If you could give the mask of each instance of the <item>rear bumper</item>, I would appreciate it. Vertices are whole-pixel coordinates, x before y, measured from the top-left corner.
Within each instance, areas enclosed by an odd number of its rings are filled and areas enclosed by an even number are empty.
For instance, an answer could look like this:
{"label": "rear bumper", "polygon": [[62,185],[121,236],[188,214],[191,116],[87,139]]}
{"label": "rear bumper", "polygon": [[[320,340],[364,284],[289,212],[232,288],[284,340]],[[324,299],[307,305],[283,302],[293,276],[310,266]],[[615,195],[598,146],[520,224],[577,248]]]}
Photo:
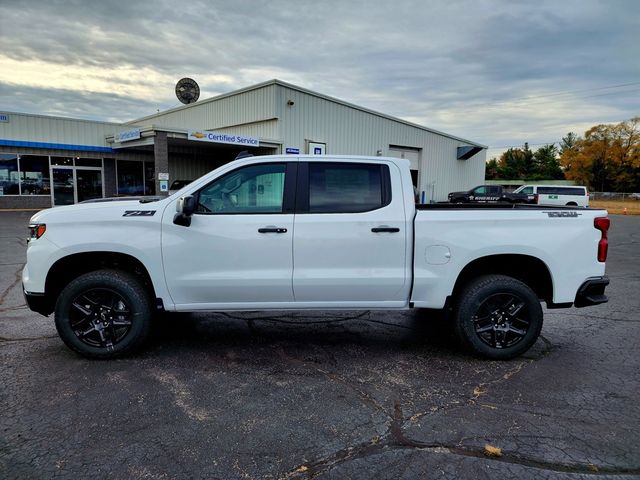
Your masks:
{"label": "rear bumper", "polygon": [[24,290],[23,287],[23,293],[27,304],[30,310],[41,314],[47,316],[52,313],[52,308],[50,304],[49,300],[44,293],[31,293]]}
{"label": "rear bumper", "polygon": [[604,303],[608,302],[608,298],[604,293],[606,287],[609,283],[609,279],[607,275],[599,277],[594,277],[590,278],[583,283],[579,289],[575,299],[574,306],[578,308]]}

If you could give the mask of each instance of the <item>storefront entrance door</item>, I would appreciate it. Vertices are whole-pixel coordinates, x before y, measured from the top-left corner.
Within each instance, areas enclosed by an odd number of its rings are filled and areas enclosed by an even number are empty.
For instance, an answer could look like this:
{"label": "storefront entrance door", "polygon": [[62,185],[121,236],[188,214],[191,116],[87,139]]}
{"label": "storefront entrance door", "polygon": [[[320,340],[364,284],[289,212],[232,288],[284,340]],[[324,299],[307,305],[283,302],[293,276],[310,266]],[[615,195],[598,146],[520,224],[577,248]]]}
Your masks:
{"label": "storefront entrance door", "polygon": [[100,168],[90,168],[64,167],[52,166],[53,206],[68,205],[90,199],[100,198],[103,196],[102,171]]}
{"label": "storefront entrance door", "polygon": [[74,168],[68,168],[52,167],[52,177],[53,202],[54,206],[67,205],[75,203],[75,193]]}

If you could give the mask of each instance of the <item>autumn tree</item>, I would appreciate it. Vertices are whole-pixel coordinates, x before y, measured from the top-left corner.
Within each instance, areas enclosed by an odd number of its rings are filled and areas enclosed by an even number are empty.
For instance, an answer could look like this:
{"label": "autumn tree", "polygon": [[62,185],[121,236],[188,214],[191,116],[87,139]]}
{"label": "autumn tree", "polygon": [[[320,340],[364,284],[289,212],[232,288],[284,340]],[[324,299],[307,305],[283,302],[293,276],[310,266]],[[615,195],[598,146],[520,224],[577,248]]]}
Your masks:
{"label": "autumn tree", "polygon": [[561,145],[561,156],[560,160],[565,170],[566,177],[597,191],[640,191],[640,117],[636,117],[630,120],[616,124],[603,124],[595,126],[585,132],[584,138],[577,137],[569,139],[569,135],[563,138],[569,140]]}

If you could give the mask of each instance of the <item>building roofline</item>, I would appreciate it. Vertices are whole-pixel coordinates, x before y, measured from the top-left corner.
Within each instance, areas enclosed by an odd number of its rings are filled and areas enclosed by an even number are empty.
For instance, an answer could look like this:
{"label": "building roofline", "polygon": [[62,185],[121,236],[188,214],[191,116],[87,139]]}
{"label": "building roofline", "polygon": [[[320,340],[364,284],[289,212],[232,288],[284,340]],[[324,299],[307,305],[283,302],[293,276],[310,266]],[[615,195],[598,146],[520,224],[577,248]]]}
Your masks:
{"label": "building roofline", "polygon": [[180,111],[216,101],[273,85],[279,86],[298,91],[305,94],[319,98],[357,110],[409,126],[425,131],[486,149],[488,146],[434,129],[430,128],[396,117],[373,110],[333,97],[326,95],[276,79],[267,81],[213,97],[191,104],[180,106],[154,114],[130,121],[124,124],[131,125],[149,120],[159,116]]}
{"label": "building roofline", "polygon": [[106,125],[123,126],[127,125],[129,123],[110,122],[99,120],[94,120],[61,116],[51,115],[38,114],[0,110],[1,113],[12,115],[16,115],[43,118],[56,120],[75,121]]}

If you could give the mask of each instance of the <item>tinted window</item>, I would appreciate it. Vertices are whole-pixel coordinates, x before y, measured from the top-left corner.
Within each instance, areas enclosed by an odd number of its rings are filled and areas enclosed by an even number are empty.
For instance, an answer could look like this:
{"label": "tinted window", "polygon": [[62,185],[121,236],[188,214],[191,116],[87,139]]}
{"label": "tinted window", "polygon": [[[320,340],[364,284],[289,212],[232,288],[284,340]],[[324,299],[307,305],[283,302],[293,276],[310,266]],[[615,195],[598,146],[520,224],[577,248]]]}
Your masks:
{"label": "tinted window", "polygon": [[581,187],[538,187],[537,191],[540,194],[565,195],[572,195],[585,196],[585,189]]}
{"label": "tinted window", "polygon": [[390,198],[385,198],[384,193],[383,181],[388,182],[389,174],[387,166],[383,165],[348,163],[322,163],[309,163],[309,213],[355,213],[368,211],[383,207],[390,202]]}
{"label": "tinted window", "polygon": [[525,187],[516,191],[516,193],[529,194],[533,194],[533,187],[531,186],[527,186],[529,187]]}
{"label": "tinted window", "polygon": [[199,192],[197,213],[206,213],[235,214],[242,213],[283,213],[283,202],[286,164],[263,164],[244,167],[229,173],[209,184]]}

